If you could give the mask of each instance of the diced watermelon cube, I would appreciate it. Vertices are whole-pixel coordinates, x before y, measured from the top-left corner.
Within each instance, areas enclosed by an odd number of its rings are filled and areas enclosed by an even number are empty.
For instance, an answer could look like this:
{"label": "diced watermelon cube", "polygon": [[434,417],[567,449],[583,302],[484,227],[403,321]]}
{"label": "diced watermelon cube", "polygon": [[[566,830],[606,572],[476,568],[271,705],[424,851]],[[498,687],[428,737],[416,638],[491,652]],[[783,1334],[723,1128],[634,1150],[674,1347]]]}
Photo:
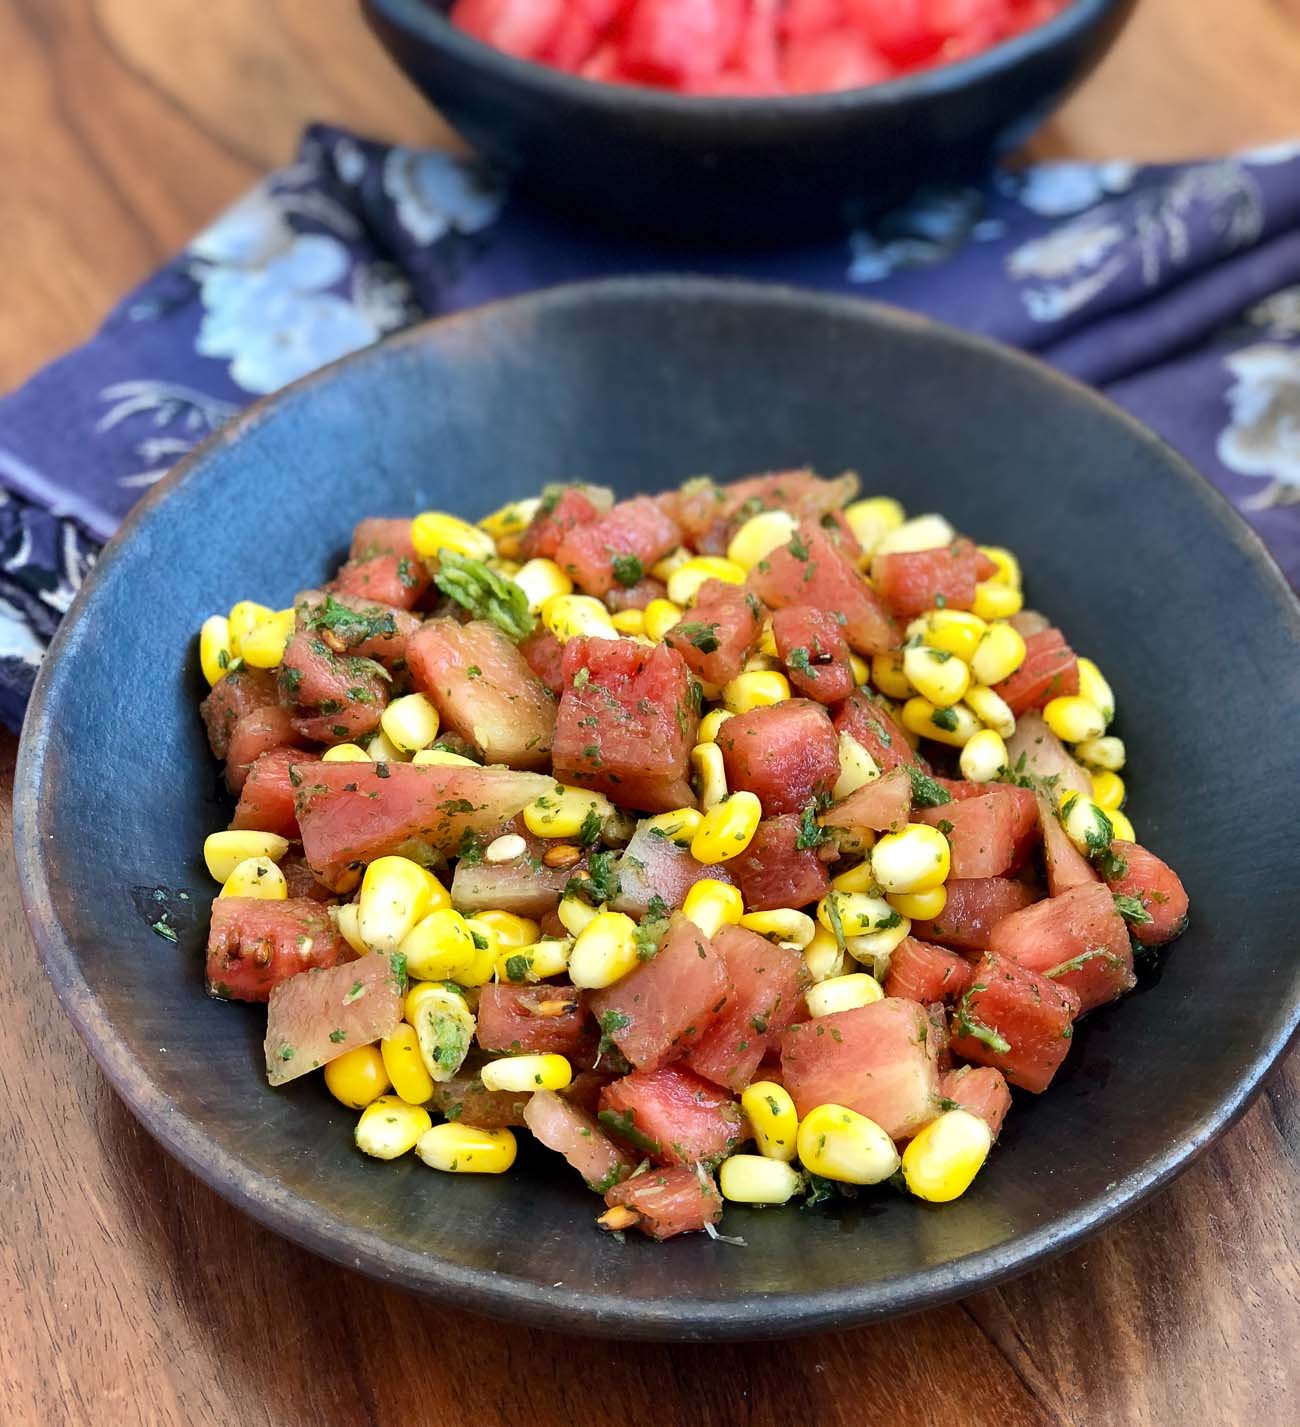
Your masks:
{"label": "diced watermelon cube", "polygon": [[912,931],[917,938],[965,950],[985,950],[992,930],[1003,918],[1033,903],[1038,896],[1034,889],[1019,881],[996,877],[966,880],[951,879],[946,883],[947,901],[941,916],[928,921],[914,921]]}
{"label": "diced watermelon cube", "polygon": [[927,770],[929,765],[909,744],[903,730],[887,711],[860,687],[834,712],[834,726],[837,733],[847,733],[866,749],[883,773],[908,764]]}
{"label": "diced watermelon cube", "polygon": [[294,603],[297,614],[297,626],[319,638],[331,652],[376,660],[391,671],[400,672],[407,640],[420,626],[420,618],[405,608],[339,591],[309,590],[298,593]]}
{"label": "diced watermelon cube", "polygon": [[667,590],[664,582],[653,576],[645,576],[630,586],[616,584],[609,589],[603,597],[606,607],[612,613],[635,609],[644,610],[652,600],[666,597]]}
{"label": "diced watermelon cube", "polygon": [[1077,694],[1079,685],[1076,656],[1059,629],[1050,628],[1026,639],[1026,656],[1020,667],[1008,678],[994,687],[1017,717],[1031,709],[1043,708],[1053,697]]}
{"label": "diced watermelon cube", "polygon": [[522,1114],[526,1125],[539,1142],[561,1154],[595,1192],[604,1193],[630,1174],[635,1166],[634,1158],[607,1136],[593,1115],[554,1092],[541,1090],[530,1096]]}
{"label": "diced watermelon cube", "polygon": [[758,796],[766,814],[800,813],[812,799],[828,797],[840,773],[837,735],[822,706],[810,700],[792,699],[737,715],[723,722],[716,739],[724,757],[728,787],[733,791],[746,790]]}
{"label": "diced watermelon cube", "polygon": [[819,820],[825,826],[853,830],[864,829],[881,832],[897,831],[909,822],[913,795],[911,778],[903,767],[896,766],[877,779],[865,784],[822,814]]}
{"label": "diced watermelon cube", "polygon": [[601,1092],[599,1120],[613,1136],[661,1164],[714,1165],[731,1152],[739,1141],[743,1121],[738,1104],[727,1093],[681,1065],[669,1065],[654,1071],[636,1071],[611,1083]]}
{"label": "diced watermelon cube", "polygon": [[830,888],[829,875],[815,848],[801,848],[799,844],[803,831],[802,818],[794,814],[784,814],[778,817],[763,819],[746,849],[727,864],[732,878],[741,889],[747,909],[753,911],[790,907],[798,908],[821,899]]}
{"label": "diced watermelon cube", "polygon": [[212,689],[200,705],[200,714],[204,722],[212,752],[219,759],[227,759],[232,733],[238,722],[253,711],[279,704],[275,676],[271,671],[242,666],[227,673]]}
{"label": "diced watermelon cube", "polygon": [[441,1113],[449,1121],[458,1121],[485,1130],[524,1126],[524,1113],[531,1098],[530,1094],[510,1091],[488,1091],[476,1073],[461,1070],[447,1081],[435,1082],[432,1095],[428,1103],[429,1110]]}
{"label": "diced watermelon cube", "polygon": [[990,1066],[966,1066],[941,1074],[939,1089],[941,1098],[985,1120],[995,1141],[1012,1102],[1006,1079],[1000,1071]]}
{"label": "diced watermelon cube", "polygon": [[555,1053],[570,1057],[582,1057],[593,1049],[595,1038],[584,993],[567,984],[543,983],[520,985],[498,982],[482,986],[477,1013],[477,1041],[484,1050],[511,1053]]}
{"label": "diced watermelon cube", "polygon": [[954,1017],[952,1051],[965,1059],[1001,1070],[1011,1084],[1038,1094],[1046,1089],[1068,1052],[1080,1003],[1076,991],[1007,958],[987,951],[974,973],[973,983],[961,999]]}
{"label": "diced watermelon cube", "polygon": [[963,993],[970,981],[970,966],[963,958],[943,948],[908,936],[892,951],[885,987],[886,996],[907,998],[926,1005],[936,1001],[953,1001]]}
{"label": "diced watermelon cube", "polygon": [[242,789],[251,767],[262,755],[278,748],[297,748],[299,740],[290,714],[277,704],[255,709],[241,717],[231,730],[227,757],[226,780],[231,791],[238,794]]}
{"label": "diced watermelon cube", "polygon": [[297,787],[291,770],[297,767],[302,775],[315,765],[317,759],[295,748],[276,748],[260,756],[248,771],[230,827],[237,829],[270,832],[294,840],[300,836],[296,810]]}
{"label": "diced watermelon cube", "polygon": [[947,836],[951,853],[951,877],[964,880],[997,876],[1011,868],[1016,860],[1016,837],[1017,804],[1012,800],[994,791],[981,796],[953,801],[938,807],[918,809],[913,820],[939,828]]}
{"label": "diced watermelon cube", "polygon": [[466,913],[496,909],[531,918],[539,918],[557,907],[569,880],[586,870],[586,857],[563,868],[549,868],[541,860],[551,844],[531,834],[520,818],[510,825],[510,831],[524,840],[525,851],[508,862],[491,862],[463,857],[457,861],[450,889],[454,907]]}
{"label": "diced watermelon cube", "polygon": [[613,910],[626,912],[639,918],[647,914],[653,898],[658,897],[670,911],[681,907],[689,890],[697,881],[708,878],[730,885],[734,882],[728,870],[729,864],[706,865],[698,862],[687,848],[680,847],[660,831],[647,828],[644,820],[638,826],[618,862],[619,895],[611,904]]}
{"label": "diced watermelon cube", "polygon": [[495,48],[525,59],[539,58],[549,45],[564,12],[565,0],[455,0],[450,16],[456,25]]}
{"label": "diced watermelon cube", "polygon": [[551,692],[558,696],[564,688],[563,667],[563,646],[549,630],[540,627],[517,646],[532,671]]}
{"label": "diced watermelon cube", "polygon": [[560,701],[554,736],[553,765],[557,779],[603,792],[620,805],[649,812],[669,811],[694,802],[688,779],[689,756],[700,717],[694,682],[680,653],[661,644],[649,649],[632,641],[579,637],[566,643],[564,663],[565,688]]}
{"label": "diced watermelon cube", "polygon": [[673,496],[671,513],[681,528],[687,543],[702,554],[724,554],[731,536],[744,520],[764,510],[780,508],[799,520],[818,521],[841,506],[858,492],[858,477],[848,474],[831,479],[822,479],[805,470],[789,470],[718,484],[708,480],[691,481]]}
{"label": "diced watermelon cube", "polygon": [[855,683],[849,660],[849,648],[839,624],[833,614],[809,605],[792,605],[776,611],[772,620],[773,638],[791,684],[803,694],[824,704],[837,704],[854,691]]}
{"label": "diced watermelon cube", "polygon": [[1065,830],[1048,796],[1040,793],[1037,798],[1038,815],[1044,850],[1044,859],[1050,896],[1056,897],[1074,888],[1097,883],[1099,878],[1091,863],[1077,849]]}
{"label": "diced watermelon cube", "polygon": [[963,800],[996,794],[1009,800],[1012,805],[1012,829],[1015,848],[1013,867],[1019,867],[1040,839],[1040,833],[1037,801],[1033,789],[1007,783],[976,783],[939,777],[934,780],[948,792],[954,800]]}
{"label": "diced watermelon cube", "polygon": [[746,589],[717,580],[709,580],[701,586],[694,606],[681,621],[666,633],[665,643],[678,651],[696,676],[705,682],[720,687],[739,674],[758,640],[764,613],[763,606],[756,596]]}
{"label": "diced watermelon cube", "polygon": [[525,560],[537,557],[553,558],[567,534],[578,527],[594,522],[600,513],[589,492],[569,485],[547,497],[521,538],[521,555]]}
{"label": "diced watermelon cube", "polygon": [[1159,946],[1178,936],[1186,926],[1189,900],[1180,878],[1165,862],[1138,844],[1118,839],[1111,843],[1111,855],[1125,865],[1123,870],[1117,869],[1108,879],[1110,891],[1115,895],[1135,899],[1151,920],[1147,921],[1135,918],[1129,922],[1131,932],[1143,946]]}
{"label": "diced watermelon cube", "polygon": [[359,522],[354,531],[348,562],[341,567],[330,587],[335,592],[408,610],[417,603],[429,587],[431,581],[424,563],[417,555],[411,539],[410,519],[368,518]]}
{"label": "diced watermelon cube", "polygon": [[893,71],[890,62],[875,50],[860,32],[847,26],[804,36],[793,36],[788,39],[783,52],[782,77],[785,90],[793,94],[809,94],[837,91],[874,84],[890,77]]}
{"label": "diced watermelon cube", "polygon": [[605,1202],[610,1207],[625,1206],[640,1215],[636,1228],[657,1241],[663,1241],[678,1234],[702,1230],[707,1225],[716,1224],[722,1215],[722,1198],[712,1178],[695,1167],[647,1169],[616,1185],[605,1194]]}
{"label": "diced watermelon cube", "polygon": [[879,597],[899,620],[907,620],[937,606],[966,610],[972,607],[983,558],[973,543],[963,537],[948,545],[922,551],[878,554],[872,559],[872,579]]}
{"label": "diced watermelon cube", "polygon": [[635,584],[649,568],[679,544],[681,531],[652,498],[642,496],[618,503],[606,514],[589,523],[576,526],[566,534],[554,556],[556,563],[570,575],[581,590],[591,595],[603,596],[618,583]]}
{"label": "diced watermelon cube", "polygon": [[220,999],[266,1002],[275,987],[299,973],[315,967],[331,967],[352,957],[351,950],[335,930],[325,907],[315,900],[303,898],[272,900],[254,898],[219,897],[213,901],[207,951],[206,978],[208,994]]}
{"label": "diced watermelon cube", "polygon": [[366,657],[334,653],[316,632],[300,629],[292,636],[286,648],[278,676],[282,700],[294,707],[293,727],[301,737],[314,742],[331,744],[355,739],[376,729],[388,700],[388,682]]}
{"label": "diced watermelon cube", "polygon": [[678,87],[719,72],[739,40],[744,0],[633,0],[622,28],[621,63],[628,76],[667,87]]}

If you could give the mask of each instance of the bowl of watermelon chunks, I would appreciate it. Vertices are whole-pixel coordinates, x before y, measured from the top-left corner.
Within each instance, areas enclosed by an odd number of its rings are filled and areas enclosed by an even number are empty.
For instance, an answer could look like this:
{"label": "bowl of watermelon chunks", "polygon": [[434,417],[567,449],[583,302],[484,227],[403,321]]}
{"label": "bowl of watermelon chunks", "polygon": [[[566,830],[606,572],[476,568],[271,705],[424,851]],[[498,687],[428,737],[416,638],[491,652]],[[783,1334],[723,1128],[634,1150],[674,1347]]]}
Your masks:
{"label": "bowl of watermelon chunks", "polygon": [[581,220],[670,241],[758,245],[840,230],[882,212],[922,184],[964,182],[980,177],[995,157],[1019,145],[1099,62],[1132,12],[1131,0],[644,0],[361,0],[371,28],[405,74],[479,153],[547,205]]}
{"label": "bowl of watermelon chunks", "polygon": [[1287,838],[1300,746],[1277,738],[1275,712],[1300,698],[1300,610],[1263,548],[1203,479],[1106,401],[1020,355],[881,307],[743,284],[636,278],[556,289],[417,328],[310,377],[235,419],[148,495],[104,552],[44,661],[22,740],[14,798],[24,907],[62,1003],[129,1108],[186,1166],[261,1222],[333,1260],[468,1309],[546,1326],[631,1338],[766,1338],[864,1322],[987,1288],[1094,1233],[1160,1189],[1241,1112],[1300,1024],[1300,968],[1288,952],[1300,906]]}

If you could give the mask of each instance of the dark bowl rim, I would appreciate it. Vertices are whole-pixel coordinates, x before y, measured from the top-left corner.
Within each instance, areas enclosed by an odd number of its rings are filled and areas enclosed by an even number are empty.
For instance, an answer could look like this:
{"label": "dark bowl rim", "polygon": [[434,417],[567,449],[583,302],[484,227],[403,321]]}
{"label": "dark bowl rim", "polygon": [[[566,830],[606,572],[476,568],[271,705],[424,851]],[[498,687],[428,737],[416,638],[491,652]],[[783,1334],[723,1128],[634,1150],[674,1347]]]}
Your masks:
{"label": "dark bowl rim", "polygon": [[20,739],[14,789],[15,853],[23,907],[57,997],[104,1074],[142,1125],[203,1182],[258,1222],[333,1262],[474,1312],[560,1331],[633,1339],[716,1341],[790,1337],[919,1311],[998,1284],[1060,1253],[1140,1207],[1239,1118],[1300,1031],[1300,975],[1274,1008],[1264,1039],[1231,1090],[1174,1145],[1072,1212],[996,1247],[893,1279],[848,1289],[772,1294],[740,1301],[695,1296],[646,1302],[572,1288],[549,1289],[490,1270],[466,1268],[392,1246],[378,1233],[339,1223],[212,1143],[198,1118],[180,1114],[153,1081],[143,1060],[131,1052],[81,974],[74,945],[54,914],[38,813],[50,705],[60,682],[61,656],[124,547],[156,507],[172,499],[214,449],[234,443],[284,401],[308,399],[350,365],[376,360],[378,349],[419,345],[433,333],[516,312],[530,316],[587,303],[683,299],[744,306],[801,307],[898,331],[925,331],[938,341],[963,346],[987,361],[1010,365],[1063,388],[1096,419],[1120,423],[1133,438],[1179,472],[1191,497],[1252,565],[1300,647],[1300,602],[1259,538],[1217,490],[1166,443],[1098,393],[1030,356],[998,343],[875,301],[813,293],[779,285],[718,279],[649,276],[567,284],[427,322],[339,360],[252,404],[186,457],[133,508],[85,581],[43,660]]}
{"label": "dark bowl rim", "polygon": [[888,107],[899,101],[923,100],[959,91],[970,84],[999,77],[1033,54],[1052,49],[1103,23],[1112,13],[1131,7],[1137,0],[1071,0],[1059,14],[975,55],[871,85],[812,95],[730,96],[683,95],[646,86],[589,79],[530,60],[521,59],[493,47],[453,25],[443,10],[423,0],[360,0],[364,9],[446,53],[456,62],[547,96],[612,112],[631,111],[647,118],[672,118],[683,123],[761,117],[811,119]]}

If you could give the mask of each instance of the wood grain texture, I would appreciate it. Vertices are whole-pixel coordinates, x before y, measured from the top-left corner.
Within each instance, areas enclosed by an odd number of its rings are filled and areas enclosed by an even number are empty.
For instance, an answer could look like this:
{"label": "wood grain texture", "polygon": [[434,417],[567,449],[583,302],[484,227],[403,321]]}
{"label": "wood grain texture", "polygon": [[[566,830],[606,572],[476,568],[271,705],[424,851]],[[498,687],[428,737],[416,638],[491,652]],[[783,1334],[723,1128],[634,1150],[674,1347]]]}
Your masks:
{"label": "wood grain texture", "polygon": [[[317,1261],[241,1217],[154,1147],[108,1089],[61,1012],[36,960],[16,896],[9,814],[14,740],[1,738],[0,757],[0,1290],[8,1312],[0,1344],[0,1421],[7,1427],[168,1427],[563,1424],[862,1424],[1134,1424],[1271,1427],[1296,1420],[1300,1329],[1300,1064],[1294,1056],[1234,1130],[1154,1203],[1092,1243],[1001,1289],[899,1323],[779,1345],[631,1348],[494,1325],[418,1301]],[[410,143],[446,142],[446,132],[371,44],[349,0],[0,0],[0,48],[7,60],[0,128],[0,274],[0,387],[11,385],[90,331],[114,300],[269,166],[287,158],[305,121],[318,117]],[[1131,29],[1100,72],[1035,141],[1036,153],[1171,159],[1300,133],[1300,0],[1144,0]]]}

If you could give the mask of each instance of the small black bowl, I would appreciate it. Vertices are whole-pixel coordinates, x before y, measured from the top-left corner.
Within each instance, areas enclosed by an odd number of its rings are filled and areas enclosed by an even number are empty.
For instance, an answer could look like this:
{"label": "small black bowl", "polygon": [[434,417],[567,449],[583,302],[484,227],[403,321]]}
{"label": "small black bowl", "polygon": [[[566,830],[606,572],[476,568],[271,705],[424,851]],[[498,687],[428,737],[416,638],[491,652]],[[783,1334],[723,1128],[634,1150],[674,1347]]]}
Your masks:
{"label": "small black bowl", "polygon": [[361,0],[370,25],[408,77],[483,156],[508,172],[545,203],[589,221],[674,241],[757,245],[844,228],[890,206],[919,184],[970,179],[998,155],[1018,146],[1103,56],[1132,10],[1135,0],[1077,0],[1052,20],[973,58],[874,86],[821,95],[748,99],[702,98],[586,80],[498,52],[452,25],[444,13],[450,0]]}
{"label": "small black bowl", "polygon": [[[1291,838],[1300,749],[1279,716],[1300,706],[1300,610],[1256,539],[1211,488],[1157,440],[1094,394],[1007,350],[880,306],[751,286],[654,278],[563,288],[421,327],[307,379],[235,420],[141,502],[86,582],[42,669],[22,740],[15,792],[16,847],[24,904],[58,995],[108,1077],[149,1130],[213,1187],[269,1226],[340,1262],[470,1309],[598,1335],[697,1339],[775,1337],[903,1313],[990,1285],[1110,1222],[1162,1186],[1242,1110],[1300,1022],[1300,965],[1292,951],[1300,904]],[[1007,544],[1023,558],[1031,595],[1110,676],[1131,761],[1131,815],[1141,837],[1180,870],[1192,897],[1192,927],[1166,956],[1160,981],[1085,1021],[1062,1072],[1045,1096],[1018,1095],[1001,1143],[965,1198],[940,1208],[881,1189],[829,1210],[727,1210],[724,1228],[746,1247],[692,1238],[620,1245],[593,1227],[598,1202],[564,1163],[522,1138],[520,1166],[500,1179],[437,1175],[413,1159],[382,1165],[353,1149],[353,1121],[315,1076],[272,1091],[262,1065],[263,1010],[205,1000],[201,974],[211,885],[201,862],[202,839],[229,818],[201,727],[195,634],[204,616],[251,596],[280,607],[332,569],[358,516],[444,507],[473,517],[556,478],[591,477],[628,494],[708,470],[721,478],[808,462],[825,471],[859,468],[867,490],[895,492],[913,512],[939,508],[975,537]]]}

